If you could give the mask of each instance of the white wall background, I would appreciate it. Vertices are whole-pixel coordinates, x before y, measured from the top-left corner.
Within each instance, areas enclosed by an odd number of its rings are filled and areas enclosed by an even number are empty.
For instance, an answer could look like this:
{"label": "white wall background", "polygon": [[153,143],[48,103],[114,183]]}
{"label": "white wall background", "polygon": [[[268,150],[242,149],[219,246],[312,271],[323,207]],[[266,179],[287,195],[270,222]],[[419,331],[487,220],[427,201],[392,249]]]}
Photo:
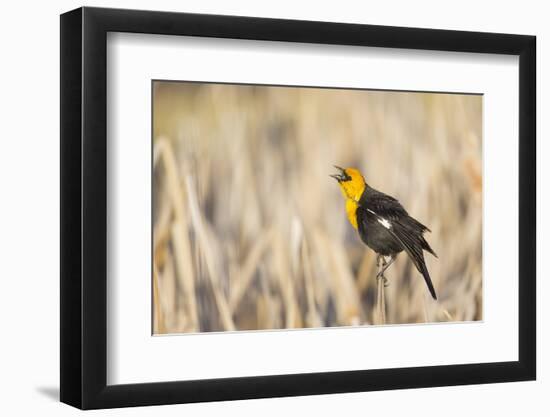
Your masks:
{"label": "white wall background", "polygon": [[[3,194],[0,209],[0,320],[3,338],[0,347],[0,411],[2,415],[19,415],[35,413],[64,416],[78,414],[75,409],[58,403],[59,273],[59,13],[81,6],[80,2],[65,0],[53,4],[46,2],[10,2],[3,5],[1,29],[0,148],[0,186]],[[335,21],[389,25],[533,34],[538,36],[538,176],[539,213],[550,212],[550,192],[542,186],[550,177],[550,165],[542,166],[541,161],[550,158],[550,147],[540,139],[548,134],[548,125],[543,117],[550,91],[544,72],[548,73],[550,32],[545,3],[529,0],[518,2],[489,1],[483,2],[466,0],[450,2],[416,0],[355,2],[345,0],[319,2],[233,0],[229,3],[222,0],[180,1],[158,0],[97,1],[87,0],[86,5],[115,7]],[[438,416],[493,415],[548,415],[550,408],[546,393],[550,391],[550,367],[547,354],[550,342],[550,306],[542,302],[550,295],[550,285],[545,278],[550,275],[550,264],[541,262],[538,269],[538,378],[536,382],[290,398],[100,411],[93,415],[218,415],[240,416],[309,414],[333,416],[341,413]],[[548,217],[538,215],[539,259],[550,249]]]}

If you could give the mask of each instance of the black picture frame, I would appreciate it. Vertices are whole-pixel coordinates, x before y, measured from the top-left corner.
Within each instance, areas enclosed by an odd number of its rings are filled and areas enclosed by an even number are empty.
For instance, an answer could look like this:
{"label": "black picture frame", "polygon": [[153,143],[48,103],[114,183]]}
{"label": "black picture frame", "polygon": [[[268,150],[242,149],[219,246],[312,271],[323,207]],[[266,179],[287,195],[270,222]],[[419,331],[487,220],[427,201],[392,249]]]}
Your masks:
{"label": "black picture frame", "polygon": [[[273,19],[96,8],[85,7],[61,15],[61,231],[61,353],[61,401],[79,408],[88,409],[319,394],[534,380],[536,376],[536,39],[532,36]],[[120,385],[107,385],[107,303],[107,180],[106,41],[108,32],[121,32],[277,41],[514,55],[519,56],[519,294],[519,361],[504,362],[250,377]]]}

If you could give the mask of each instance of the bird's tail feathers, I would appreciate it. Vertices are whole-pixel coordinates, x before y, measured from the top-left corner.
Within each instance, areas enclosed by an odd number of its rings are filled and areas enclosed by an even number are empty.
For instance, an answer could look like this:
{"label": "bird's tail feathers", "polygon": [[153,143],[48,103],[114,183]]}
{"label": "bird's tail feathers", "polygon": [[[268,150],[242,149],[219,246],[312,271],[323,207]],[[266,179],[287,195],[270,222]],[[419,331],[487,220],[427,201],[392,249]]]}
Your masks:
{"label": "bird's tail feathers", "polygon": [[423,237],[409,232],[406,227],[403,226],[398,223],[394,223],[394,227],[390,231],[396,239],[400,242],[412,261],[416,268],[423,276],[430,292],[434,300],[437,300],[437,296],[427,268],[425,262],[423,251],[425,249],[437,257],[434,251],[430,247]]}
{"label": "bird's tail feathers", "polygon": [[438,258],[438,256],[435,252],[430,246],[428,242],[426,241],[424,237],[421,237],[421,244],[423,249],[427,251],[431,254],[436,258]]}
{"label": "bird's tail feathers", "polygon": [[[419,269],[419,272],[421,272],[424,278],[429,290],[431,295],[434,300],[437,300],[437,296],[430,276],[424,260],[422,255],[422,259],[420,263],[421,269]],[[418,265],[415,265],[417,268],[418,270]]]}

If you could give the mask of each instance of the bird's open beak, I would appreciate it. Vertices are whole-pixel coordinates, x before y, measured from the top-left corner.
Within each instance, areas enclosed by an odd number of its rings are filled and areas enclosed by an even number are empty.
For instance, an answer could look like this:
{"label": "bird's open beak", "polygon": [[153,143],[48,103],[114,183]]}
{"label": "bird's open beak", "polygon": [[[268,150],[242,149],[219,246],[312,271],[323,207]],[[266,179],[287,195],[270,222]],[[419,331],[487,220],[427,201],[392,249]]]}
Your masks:
{"label": "bird's open beak", "polygon": [[334,165],[335,168],[341,172],[338,174],[332,174],[329,176],[335,179],[339,182],[344,181],[347,177],[346,173],[345,173],[344,169],[338,166]]}

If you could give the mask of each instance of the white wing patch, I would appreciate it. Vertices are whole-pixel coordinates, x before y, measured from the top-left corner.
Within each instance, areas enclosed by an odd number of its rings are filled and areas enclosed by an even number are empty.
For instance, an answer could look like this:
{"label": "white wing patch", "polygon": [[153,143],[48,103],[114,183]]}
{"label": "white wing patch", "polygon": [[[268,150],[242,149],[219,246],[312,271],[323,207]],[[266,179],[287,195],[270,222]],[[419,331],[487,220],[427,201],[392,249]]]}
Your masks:
{"label": "white wing patch", "polygon": [[372,210],[368,209],[366,209],[377,217],[377,221],[383,226],[387,229],[391,229],[392,226],[390,222],[386,219],[380,216]]}
{"label": "white wing patch", "polygon": [[383,225],[386,229],[390,229],[391,227],[391,223],[387,220],[381,217],[380,217],[377,219],[379,223]]}

